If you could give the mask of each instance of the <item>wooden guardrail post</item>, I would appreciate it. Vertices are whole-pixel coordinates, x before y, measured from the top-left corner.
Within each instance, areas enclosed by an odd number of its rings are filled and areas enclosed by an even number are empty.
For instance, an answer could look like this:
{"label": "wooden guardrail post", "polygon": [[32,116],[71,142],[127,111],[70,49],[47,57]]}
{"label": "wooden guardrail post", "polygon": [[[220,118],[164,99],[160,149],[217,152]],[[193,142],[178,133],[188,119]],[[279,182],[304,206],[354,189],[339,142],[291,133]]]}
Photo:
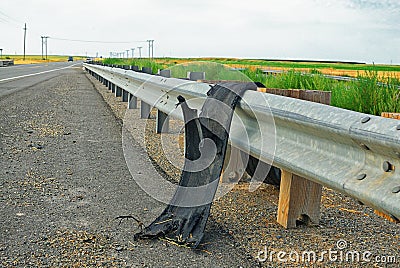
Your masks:
{"label": "wooden guardrail post", "polygon": [[167,69],[163,69],[165,70],[159,70],[159,75],[166,78],[170,78],[171,76],[171,70]]}
{"label": "wooden guardrail post", "polygon": [[[140,117],[142,119],[148,119],[150,117],[151,107],[150,105],[146,103],[142,100],[141,100]],[[143,73],[152,74],[152,69],[149,67],[142,67],[142,71]]]}
{"label": "wooden guardrail post", "polygon": [[187,79],[194,81],[201,80],[205,80],[205,72],[187,72]]}
{"label": "wooden guardrail post", "polygon": [[129,92],[128,103],[128,109],[137,109],[137,97],[130,93]]}
{"label": "wooden guardrail post", "polygon": [[122,90],[122,102],[128,102],[129,94],[129,92],[125,90]]}
{"label": "wooden guardrail post", "polygon": [[116,85],[115,93],[115,97],[121,97],[122,95],[122,88],[121,88],[117,86]]}
{"label": "wooden guardrail post", "polygon": [[[169,130],[169,119],[168,114],[165,113],[159,110],[157,110],[156,125],[156,133],[167,133]],[[159,75],[166,78],[170,78],[171,76],[171,70],[159,70]]]}
{"label": "wooden guardrail post", "polygon": [[[312,181],[294,174],[285,170],[281,170],[281,179],[277,218],[277,222],[285,228],[294,228],[301,224],[311,225],[312,224],[319,224],[320,216],[320,207],[322,191],[322,185],[316,183]],[[329,105],[331,100],[331,92],[307,90],[292,90],[274,89],[260,88],[259,91],[289,97],[316,102]]]}
{"label": "wooden guardrail post", "polygon": [[384,112],[380,115],[383,117],[387,118],[396,119],[400,120],[400,113],[392,113],[388,112]]}
{"label": "wooden guardrail post", "polygon": [[[130,93],[128,95],[128,109],[137,109],[137,97]],[[138,66],[130,66],[130,68],[129,69],[133,71],[137,71],[139,70]]]}
{"label": "wooden guardrail post", "polygon": [[287,171],[281,170],[281,180],[277,218],[277,222],[286,228],[295,228],[299,223],[304,224],[319,224],[320,214],[320,207],[322,190],[322,186],[318,184]]}
{"label": "wooden guardrail post", "polygon": [[239,149],[228,144],[227,147],[223,169],[220,177],[220,181],[223,183],[227,183],[229,184],[238,182],[243,174],[246,168],[247,161],[245,153]]}

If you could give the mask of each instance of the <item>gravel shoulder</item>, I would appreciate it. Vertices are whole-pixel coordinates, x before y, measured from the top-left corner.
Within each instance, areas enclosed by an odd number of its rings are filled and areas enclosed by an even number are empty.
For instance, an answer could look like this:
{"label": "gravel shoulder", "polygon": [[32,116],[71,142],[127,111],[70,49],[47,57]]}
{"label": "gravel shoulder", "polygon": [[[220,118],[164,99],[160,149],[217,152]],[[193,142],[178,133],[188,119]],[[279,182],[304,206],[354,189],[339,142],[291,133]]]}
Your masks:
{"label": "gravel shoulder", "polygon": [[[337,193],[327,188],[323,189],[320,224],[315,226],[300,226],[295,229],[284,230],[276,221],[276,214],[279,194],[279,190],[269,185],[264,185],[256,191],[252,193],[248,191],[248,183],[240,182],[231,192],[214,202],[206,235],[213,235],[213,224],[218,225],[219,231],[217,240],[221,243],[225,243],[224,236],[228,234],[230,243],[242,251],[247,258],[256,261],[256,266],[269,267],[311,267],[315,266],[334,267],[398,267],[400,263],[400,225],[392,223],[376,215],[371,208],[362,205],[347,196]],[[126,111],[126,103],[124,103],[96,80],[89,77],[113,112],[122,121],[129,119],[129,124],[136,126],[130,129],[136,141],[146,150],[155,166],[171,181],[177,182],[180,174],[179,167],[182,163],[182,123],[173,120],[170,134],[155,134],[155,110],[149,120],[139,119],[139,109]],[[361,254],[371,251],[370,261],[346,260],[346,252],[356,252]],[[279,262],[276,254],[280,251],[288,253],[295,252],[300,255],[300,259],[295,261]],[[313,251],[322,259],[314,261],[302,261],[301,254],[306,251]],[[257,255],[266,249],[269,253],[275,252],[271,260],[258,262]],[[344,260],[340,262],[340,255],[335,261],[335,252],[331,259],[317,254],[330,250],[344,255]],[[346,241],[346,246],[342,251],[337,248],[339,241]],[[167,141],[168,146],[164,145],[163,140]],[[205,242],[210,242],[206,236]],[[388,261],[392,257],[396,258]],[[381,261],[386,258],[386,262]]]}

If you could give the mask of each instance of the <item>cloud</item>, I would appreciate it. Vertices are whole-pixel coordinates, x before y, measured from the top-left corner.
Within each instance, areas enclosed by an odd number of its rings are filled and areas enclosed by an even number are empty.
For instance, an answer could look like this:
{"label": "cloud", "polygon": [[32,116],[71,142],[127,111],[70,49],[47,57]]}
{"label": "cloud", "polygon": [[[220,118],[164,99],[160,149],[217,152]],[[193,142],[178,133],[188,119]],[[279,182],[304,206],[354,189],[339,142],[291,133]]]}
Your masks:
{"label": "cloud", "polygon": [[[179,0],[139,0],[115,0],[111,1],[97,0],[61,0],[57,1],[43,0],[28,1],[22,0],[2,0],[1,11],[11,17],[28,23],[28,53],[40,53],[40,34],[67,39],[133,41],[151,39],[155,39],[155,55],[184,57],[203,56],[217,56],[267,58],[291,58],[349,60],[384,62],[400,62],[400,13],[400,5],[399,1],[345,0],[249,0],[244,1],[212,0],[195,1]],[[106,56],[112,51],[122,51],[139,45],[146,47],[146,43],[116,44],[94,44],[76,43],[58,40],[49,40],[49,48],[53,54],[93,54],[97,52]],[[0,31],[8,38],[1,43],[8,51],[22,51],[21,38],[23,25],[7,23],[8,18],[0,15]],[[147,50],[143,48],[143,53],[147,56]]]}
{"label": "cloud", "polygon": [[383,9],[391,11],[398,12],[400,11],[400,4],[398,0],[382,0],[378,1],[370,0],[348,0],[347,6],[351,8],[362,9],[371,9],[375,10],[379,9]]}

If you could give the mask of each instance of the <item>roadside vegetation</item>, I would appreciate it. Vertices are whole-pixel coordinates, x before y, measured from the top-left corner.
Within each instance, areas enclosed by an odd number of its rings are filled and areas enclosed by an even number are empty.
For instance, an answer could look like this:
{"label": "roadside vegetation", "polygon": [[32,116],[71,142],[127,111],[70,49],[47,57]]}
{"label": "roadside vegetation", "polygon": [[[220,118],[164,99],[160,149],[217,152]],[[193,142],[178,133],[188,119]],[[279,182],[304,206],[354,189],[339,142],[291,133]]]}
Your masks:
{"label": "roadside vegetation", "polygon": [[319,90],[332,92],[331,105],[333,106],[369,114],[379,115],[383,112],[400,112],[400,80],[392,75],[389,74],[380,76],[377,71],[373,71],[359,72],[356,80],[348,81],[339,81],[328,78],[316,72],[305,73],[293,70],[277,75],[266,75],[259,69],[252,71],[247,69],[243,71],[252,81],[260,82],[269,88],[295,89]]}
{"label": "roadside vegetation", "polygon": [[[48,55],[47,60],[43,59],[41,55],[27,55],[25,56],[25,60],[23,59],[23,55],[2,55],[1,59],[12,59],[14,60],[14,64],[34,64],[38,63],[55,62],[66,62],[68,59],[69,55],[65,56],[61,55]],[[82,60],[86,59],[86,57],[80,56],[73,56],[75,61],[78,60]]]}
{"label": "roadside vegetation", "polygon": [[154,61],[147,59],[128,59],[112,58],[108,58],[103,60],[104,65],[105,64],[116,65],[123,65],[138,66],[140,70],[143,67],[151,67],[153,73],[158,73],[156,72],[160,69],[165,69],[169,67],[169,66],[164,64],[160,64],[155,61]]}
{"label": "roadside vegetation", "polygon": [[[151,67],[154,73],[161,69],[171,69],[172,77],[185,78],[187,71],[205,71],[207,80],[213,80],[223,74],[226,80],[237,80],[244,81],[248,78],[255,82],[259,82],[270,88],[315,90],[332,91],[331,105],[337,107],[380,116],[382,112],[400,112],[400,80],[397,72],[400,72],[400,66],[380,66],[359,64],[307,63],[275,63],[278,65],[292,66],[292,68],[277,75],[265,75],[261,68],[251,68],[254,66],[248,66],[240,70],[245,76],[237,75],[238,72],[228,72],[228,68],[220,67],[216,64],[211,64],[209,69],[204,70],[204,64],[178,65],[185,62],[171,59],[157,59],[153,61],[146,59],[105,59],[103,62],[107,64],[128,65],[135,65],[140,67]],[[331,66],[329,68],[347,69],[356,71],[356,80],[348,81],[339,81],[328,78],[324,76],[319,68],[327,65]],[[240,60],[240,64],[245,66],[246,60]],[[260,61],[252,60],[248,60],[252,63],[260,63]],[[222,63],[227,64],[228,59],[224,59]],[[220,60],[210,59],[210,61],[217,62]],[[307,66],[307,71],[303,71],[305,66]],[[237,60],[230,60],[236,64]],[[295,69],[294,65],[300,68],[301,69]],[[187,58],[186,63],[191,61]]]}
{"label": "roadside vegetation", "polygon": [[183,62],[200,61],[211,61],[231,66],[247,68],[253,69],[256,68],[273,68],[296,69],[323,69],[342,70],[363,71],[396,72],[400,72],[400,66],[390,65],[380,65],[359,63],[329,62],[307,62],[279,61],[271,60],[249,59],[240,59],[218,58],[189,58],[185,59],[175,58],[158,58],[154,60],[163,64],[178,64]]}

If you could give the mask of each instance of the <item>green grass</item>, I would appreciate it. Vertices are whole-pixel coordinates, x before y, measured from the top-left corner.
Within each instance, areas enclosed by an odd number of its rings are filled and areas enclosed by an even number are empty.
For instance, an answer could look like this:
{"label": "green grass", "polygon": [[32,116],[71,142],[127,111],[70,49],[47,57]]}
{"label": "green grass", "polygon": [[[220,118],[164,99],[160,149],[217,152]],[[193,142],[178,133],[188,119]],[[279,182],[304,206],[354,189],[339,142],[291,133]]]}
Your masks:
{"label": "green grass", "polygon": [[369,71],[358,75],[357,80],[348,82],[335,80],[327,78],[320,74],[313,72],[309,74],[305,74],[294,70],[288,72],[280,75],[271,75],[267,76],[263,74],[261,70],[252,71],[248,69],[242,71],[254,81],[263,83],[267,88],[296,89],[319,90],[332,92],[331,105],[337,107],[374,115],[381,115],[382,112],[400,112],[400,91],[398,88],[400,85],[400,80],[390,76],[379,76],[376,71]]}
{"label": "green grass", "polygon": [[379,115],[383,112],[400,112],[400,80],[389,76],[379,76],[375,71],[370,71],[365,74],[357,76],[358,80],[345,83],[343,82],[332,90],[332,105],[335,106],[368,114]]}
{"label": "green grass", "polygon": [[179,64],[175,65],[174,63],[164,64],[153,61],[146,59],[105,59],[102,63],[108,64],[123,65],[127,65],[138,66],[139,68],[146,67],[151,67],[154,74],[160,69],[171,69],[171,76],[175,78],[186,78],[188,72],[206,72],[206,80],[227,80],[246,81],[250,81],[247,77],[240,72],[234,71],[229,67],[219,64],[211,62],[202,62],[198,61],[187,64]]}
{"label": "green grass", "polygon": [[[188,58],[187,61],[202,61],[207,60],[223,64],[234,64],[246,66],[259,66],[272,67],[294,69],[300,68],[303,69],[321,69],[328,68],[338,70],[345,70],[368,71],[377,71],[392,72],[396,72],[400,71],[400,65],[387,65],[365,64],[340,63],[331,62],[327,63],[315,62],[296,62],[278,61],[268,60],[237,59],[215,58],[201,59],[203,58]],[[178,58],[159,58],[161,59],[156,59],[157,61],[170,62],[178,61],[183,60]]]}
{"label": "green grass", "polygon": [[224,65],[211,62],[203,62],[195,62],[187,64],[181,64],[168,67],[171,71],[171,76],[177,78],[186,78],[188,72],[205,72],[205,80],[218,80],[241,81],[250,81],[248,77],[242,73]]}
{"label": "green grass", "polygon": [[[105,59],[104,63],[108,64],[129,65],[135,65],[141,67],[151,67],[154,74],[159,69],[171,69],[172,77],[181,78],[186,78],[188,71],[195,72],[199,71],[206,72],[206,80],[225,80],[248,81],[260,82],[269,88],[294,89],[300,89],[330,91],[332,92],[331,105],[337,107],[374,115],[381,115],[382,112],[400,112],[400,80],[391,75],[388,71],[400,71],[400,67],[394,66],[378,66],[339,64],[334,65],[339,69],[352,68],[357,68],[358,72],[357,80],[348,82],[342,81],[337,81],[323,76],[318,69],[327,64],[319,64],[307,63],[307,68],[313,67],[309,73],[300,72],[293,69],[287,72],[277,75],[270,75],[266,76],[260,69],[252,70],[247,68],[241,72],[236,71],[232,71],[230,67],[211,62],[195,62],[175,65],[174,61],[170,59],[161,63],[144,59],[133,59],[129,60],[121,59]],[[296,68],[302,68],[302,63],[282,63],[285,67],[290,66],[296,66]],[[384,75],[379,75],[377,71],[386,71],[388,73]],[[252,64],[261,62],[259,61],[251,61]],[[231,65],[236,60],[229,60]],[[224,59],[225,65],[228,60]],[[243,59],[239,64],[243,64]],[[272,64],[281,64],[276,62]]]}
{"label": "green grass", "polygon": [[108,58],[103,60],[103,63],[107,64],[120,65],[126,65],[137,66],[141,69],[143,67],[151,67],[153,73],[158,73],[156,72],[160,69],[164,69],[169,66],[162,64],[160,64],[154,61],[147,59],[120,59],[112,58]]}

